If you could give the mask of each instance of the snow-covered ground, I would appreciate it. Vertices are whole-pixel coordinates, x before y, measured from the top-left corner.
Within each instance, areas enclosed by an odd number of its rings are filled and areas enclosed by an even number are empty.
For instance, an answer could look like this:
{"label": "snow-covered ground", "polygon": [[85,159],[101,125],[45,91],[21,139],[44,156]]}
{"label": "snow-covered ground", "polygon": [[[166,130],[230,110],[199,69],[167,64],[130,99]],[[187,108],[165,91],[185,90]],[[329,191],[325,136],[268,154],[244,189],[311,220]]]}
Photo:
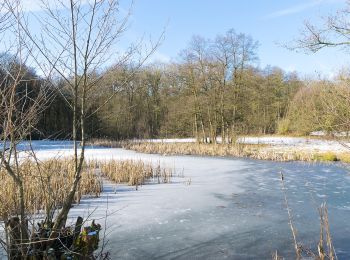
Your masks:
{"label": "snow-covered ground", "polygon": [[[238,138],[237,142],[241,143],[250,144],[263,144],[270,145],[270,149],[281,151],[291,151],[324,152],[328,151],[335,152],[350,152],[350,143],[334,140],[325,140],[313,138],[303,137],[274,136],[245,136]],[[136,140],[139,141],[157,143],[191,143],[195,142],[195,138],[185,138],[181,139],[154,139]],[[221,142],[221,138],[218,136],[218,142]]]}
{"label": "snow-covered ground", "polygon": [[132,141],[139,142],[143,142],[160,143],[191,143],[196,142],[196,139],[194,138],[166,138],[162,139],[135,139]]}
{"label": "snow-covered ground", "polygon": [[[297,239],[306,246],[310,246],[314,249],[317,244],[319,236],[319,221],[317,208],[323,200],[327,201],[334,245],[339,259],[350,259],[349,239],[350,228],[348,221],[350,217],[350,177],[347,171],[335,164],[309,164],[298,162],[281,163],[277,162],[242,159],[190,156],[163,156],[138,153],[121,149],[110,149],[89,147],[86,152],[87,159],[139,159],[154,162],[160,162],[162,166],[175,168],[178,173],[184,171],[185,178],[175,177],[170,184],[152,184],[143,186],[137,191],[132,187],[106,182],[101,198],[85,198],[71,210],[70,217],[73,222],[78,215],[93,218],[103,225],[106,237],[109,242],[106,248],[111,254],[113,259],[271,259],[271,254],[276,250],[287,259],[294,259],[294,253],[288,219],[281,187],[279,172],[284,171],[288,198],[298,233]],[[36,142],[37,155],[42,159],[54,156],[72,155],[70,142],[54,143]]]}
{"label": "snow-covered ground", "polygon": [[306,151],[311,151],[309,152],[317,151],[324,152],[328,151],[335,152],[350,152],[350,143],[341,141],[333,140],[325,140],[312,138],[300,137],[293,137],[265,136],[260,137],[240,137],[237,141],[241,143],[252,144],[262,144],[271,145],[271,148],[277,150],[283,150]]}

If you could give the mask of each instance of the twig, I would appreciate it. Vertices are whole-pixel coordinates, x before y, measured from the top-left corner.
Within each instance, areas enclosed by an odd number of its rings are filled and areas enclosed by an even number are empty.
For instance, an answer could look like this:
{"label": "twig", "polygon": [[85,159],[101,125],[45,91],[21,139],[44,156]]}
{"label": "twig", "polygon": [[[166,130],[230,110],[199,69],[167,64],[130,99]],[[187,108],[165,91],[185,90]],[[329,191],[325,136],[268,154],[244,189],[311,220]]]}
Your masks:
{"label": "twig", "polygon": [[296,234],[296,230],[293,224],[291,209],[290,209],[287,196],[284,180],[284,176],[282,172],[283,171],[280,171],[280,175],[281,179],[282,189],[284,194],[284,198],[288,215],[289,221],[289,223],[291,230],[293,238],[294,246],[296,254],[296,258],[297,260],[301,259],[301,252],[300,247],[297,242]]}

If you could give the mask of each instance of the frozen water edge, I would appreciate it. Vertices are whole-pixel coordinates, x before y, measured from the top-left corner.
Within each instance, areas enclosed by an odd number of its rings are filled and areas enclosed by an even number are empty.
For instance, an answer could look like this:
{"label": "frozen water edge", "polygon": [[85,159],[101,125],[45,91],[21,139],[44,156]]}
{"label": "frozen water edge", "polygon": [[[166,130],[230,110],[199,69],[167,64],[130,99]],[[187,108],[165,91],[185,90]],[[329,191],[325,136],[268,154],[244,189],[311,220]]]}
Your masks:
{"label": "frozen water edge", "polygon": [[[349,152],[350,142],[333,140],[325,140],[312,138],[302,137],[274,136],[244,136],[237,139],[237,143],[252,144],[264,144],[269,146],[262,149],[273,150],[277,152],[285,152],[289,153],[298,152],[308,152],[312,153],[323,152],[327,152],[342,153]],[[50,158],[53,156],[66,156],[73,155],[72,146],[72,142],[68,141],[51,141],[33,141],[32,144],[33,148],[40,154],[40,158]],[[191,143],[195,142],[195,138],[180,138],[176,139],[156,139],[134,140],[138,142],[163,143]],[[87,158],[92,156],[97,159],[105,159],[108,149],[90,146],[86,151]],[[20,145],[20,149],[26,150],[30,149],[28,143],[25,142]],[[120,154],[116,155],[112,154],[106,157],[124,156]],[[221,142],[220,136],[217,141]]]}

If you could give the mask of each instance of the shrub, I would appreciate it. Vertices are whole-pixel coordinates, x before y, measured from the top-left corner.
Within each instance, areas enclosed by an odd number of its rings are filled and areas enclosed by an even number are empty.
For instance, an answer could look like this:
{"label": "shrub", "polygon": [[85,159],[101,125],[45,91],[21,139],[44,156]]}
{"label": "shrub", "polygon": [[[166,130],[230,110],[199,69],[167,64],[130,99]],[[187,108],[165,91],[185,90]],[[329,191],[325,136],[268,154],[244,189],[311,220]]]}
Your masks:
{"label": "shrub", "polygon": [[315,160],[318,161],[337,161],[339,160],[336,154],[335,154],[331,152],[328,152],[324,153],[315,155]]}
{"label": "shrub", "polygon": [[278,134],[288,134],[290,131],[290,120],[288,119],[283,119],[279,121],[278,124],[277,128]]}

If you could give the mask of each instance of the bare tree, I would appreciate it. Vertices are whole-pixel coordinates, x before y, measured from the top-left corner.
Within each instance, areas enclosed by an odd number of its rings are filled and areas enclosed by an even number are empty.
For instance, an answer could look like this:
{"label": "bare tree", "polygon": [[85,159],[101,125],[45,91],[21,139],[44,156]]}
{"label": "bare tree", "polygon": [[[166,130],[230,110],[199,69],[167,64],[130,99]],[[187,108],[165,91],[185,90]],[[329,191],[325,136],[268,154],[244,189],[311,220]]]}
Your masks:
{"label": "bare tree", "polygon": [[[349,22],[350,16],[350,1],[346,1],[346,5],[343,9],[339,10],[335,14],[324,17],[320,25],[315,25],[309,22],[310,21],[305,22],[303,30],[300,37],[294,43],[287,47],[294,50],[298,50],[299,49],[314,53],[326,48],[338,48],[346,52],[349,51],[350,45],[350,26]],[[343,75],[335,86],[329,87],[320,80],[319,84],[323,90],[321,94],[319,109],[323,111],[323,115],[319,117],[317,124],[329,133],[336,131],[348,131],[349,121],[348,115],[349,93],[348,85],[349,79],[348,75]]]}
{"label": "bare tree", "polygon": [[[74,145],[75,179],[67,197],[54,221],[54,230],[59,230],[64,226],[76,192],[78,188],[83,166],[86,140],[85,121],[90,115],[96,113],[101,106],[92,110],[90,109],[96,95],[102,89],[98,89],[98,83],[104,75],[98,72],[109,62],[120,64],[128,62],[135,53],[139,53],[142,43],[131,45],[124,53],[118,52],[117,44],[121,39],[128,25],[129,11],[122,15],[122,8],[118,0],[93,0],[85,1],[81,0],[55,1],[41,0],[42,10],[39,14],[29,14],[31,19],[36,18],[35,21],[41,32],[40,36],[33,34],[27,23],[28,15],[22,12],[18,12],[8,3],[8,7],[19,26],[24,32],[30,41],[32,58],[36,61],[37,66],[47,79],[59,78],[65,82],[65,90],[69,92],[70,98],[63,94],[64,99],[73,112],[72,129],[72,138]],[[139,67],[156,48],[162,36],[150,48],[148,52],[139,61]],[[102,107],[112,98],[113,94],[102,103]],[[20,1],[16,1],[19,7]]]}
{"label": "bare tree", "polygon": [[317,26],[309,22],[310,21],[305,22],[304,28],[299,39],[293,44],[288,48],[295,49],[302,49],[307,50],[312,52],[316,52],[324,48],[333,47],[338,47],[346,49],[350,48],[350,26],[349,22],[350,14],[350,3],[348,0],[344,9],[340,10],[334,15],[330,15],[322,19],[323,23],[319,26]]}
{"label": "bare tree", "polygon": [[[238,107],[240,95],[241,95],[244,71],[257,60],[256,50],[258,46],[258,42],[253,40],[251,36],[241,33],[237,33],[232,28],[223,35],[218,35],[213,43],[211,48],[217,68],[216,81],[217,81],[220,95],[220,105],[221,129],[222,143],[224,143],[235,136],[236,118],[240,108]],[[226,102],[224,98],[230,98],[232,103],[229,107],[225,107]],[[231,135],[229,133],[231,129]]]}
{"label": "bare tree", "polygon": [[[20,245],[26,242],[28,238],[27,215],[25,206],[26,200],[25,196],[24,175],[20,168],[20,150],[18,146],[20,142],[29,137],[35,126],[38,120],[38,116],[45,107],[46,101],[45,86],[44,82],[35,77],[35,74],[25,65],[28,58],[28,52],[24,52],[24,39],[18,30],[14,30],[12,35],[13,41],[6,52],[1,55],[0,66],[0,148],[0,165],[11,178],[15,184],[15,188],[18,195],[18,201],[14,202],[16,206],[16,213],[19,218],[17,223],[19,227],[11,226],[11,220],[12,216],[10,212],[4,220],[8,228],[6,231],[16,228],[18,229],[16,243]],[[11,18],[3,4],[0,11],[0,28],[1,39],[7,33],[9,28],[13,26]],[[21,246],[19,251],[22,255],[26,255],[26,246]],[[15,244],[9,242],[7,246],[12,248]],[[14,250],[8,250],[10,258],[13,251]]]}

